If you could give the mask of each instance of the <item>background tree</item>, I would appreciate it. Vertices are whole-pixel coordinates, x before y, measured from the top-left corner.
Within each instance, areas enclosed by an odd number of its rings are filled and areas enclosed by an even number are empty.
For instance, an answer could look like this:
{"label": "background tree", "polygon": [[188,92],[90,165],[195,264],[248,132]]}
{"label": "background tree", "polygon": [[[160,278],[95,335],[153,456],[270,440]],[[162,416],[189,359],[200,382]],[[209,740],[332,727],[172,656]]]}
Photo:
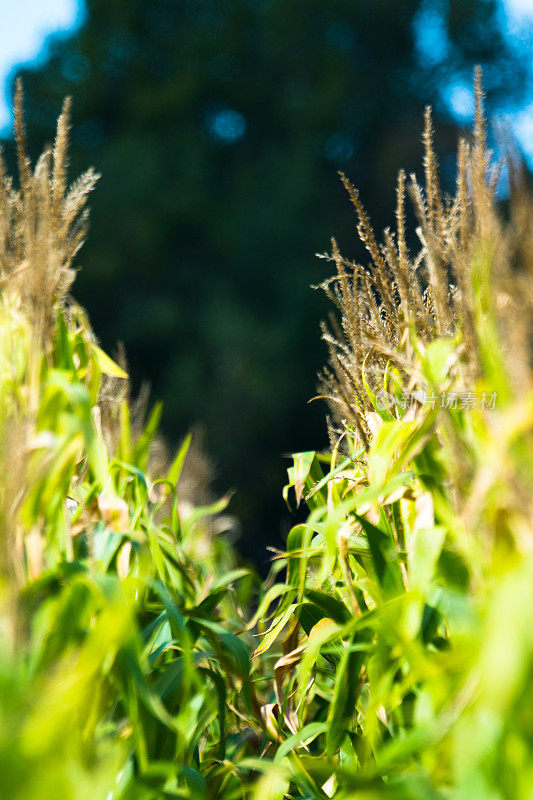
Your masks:
{"label": "background tree", "polygon": [[85,21],[71,36],[51,39],[46,59],[20,70],[26,87],[29,126],[36,148],[50,138],[63,95],[74,95],[73,173],[92,164],[104,175],[93,199],[92,232],[76,287],[76,297],[87,306],[102,344],[111,349],[119,336],[124,340],[133,379],[147,378],[165,403],[165,426],[169,440],[176,440],[196,420],[206,424],[209,448],[216,456],[219,488],[237,488],[233,508],[243,524],[242,551],[262,561],[265,542],[276,543],[283,514],[279,493],[285,467],[281,453],[325,445],[324,408],[319,403],[308,405],[324,355],[317,324],[325,312],[322,298],[308,287],[330,273],[313,253],[325,250],[334,232],[345,252],[354,252],[353,217],[335,170],[342,168],[359,188],[377,224],[390,217],[389,187],[399,163],[408,170],[419,160],[420,148],[415,148],[425,103],[435,105],[445,175],[457,135],[445,99],[452,80],[470,85],[473,63],[482,63],[490,101],[517,94],[525,74],[518,53],[512,53],[501,29],[501,8],[495,0],[404,1],[383,0],[87,0]]}

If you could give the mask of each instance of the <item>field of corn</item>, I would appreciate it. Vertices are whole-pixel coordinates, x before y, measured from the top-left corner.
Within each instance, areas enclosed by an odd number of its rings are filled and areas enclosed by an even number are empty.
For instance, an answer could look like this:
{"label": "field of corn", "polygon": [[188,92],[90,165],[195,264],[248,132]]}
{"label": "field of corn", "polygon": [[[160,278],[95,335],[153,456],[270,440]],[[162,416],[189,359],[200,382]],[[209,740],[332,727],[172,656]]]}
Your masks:
{"label": "field of corn", "polygon": [[[283,493],[288,505],[308,507],[307,521],[292,528],[265,581],[241,565],[231,543],[231,505],[201,487],[202,455],[194,438],[187,437],[174,454],[157,436],[161,407],[130,399],[126,362],[101,351],[85,314],[71,297],[75,259],[86,233],[86,199],[99,177],[90,170],[69,186],[66,171],[69,122],[68,101],[59,119],[55,144],[32,168],[26,155],[22,89],[16,90],[15,121],[20,183],[16,187],[0,166],[0,800],[215,800],[326,800],[530,800],[533,796],[533,390],[531,355],[533,308],[533,204],[512,148],[501,165],[487,151],[481,76],[477,73],[473,140],[459,142],[456,194],[448,198],[441,191],[429,108],[424,122],[424,185],[398,174],[396,224],[379,243],[355,188],[341,175],[355,209],[357,229],[372,261],[366,267],[345,259],[334,242],[326,258],[336,271],[322,286],[337,308],[322,332],[331,354],[318,388],[329,407],[330,452],[295,453]],[[413,253],[405,219],[409,202],[416,216],[418,251]],[[510,185],[503,201],[498,199],[502,165]]]}

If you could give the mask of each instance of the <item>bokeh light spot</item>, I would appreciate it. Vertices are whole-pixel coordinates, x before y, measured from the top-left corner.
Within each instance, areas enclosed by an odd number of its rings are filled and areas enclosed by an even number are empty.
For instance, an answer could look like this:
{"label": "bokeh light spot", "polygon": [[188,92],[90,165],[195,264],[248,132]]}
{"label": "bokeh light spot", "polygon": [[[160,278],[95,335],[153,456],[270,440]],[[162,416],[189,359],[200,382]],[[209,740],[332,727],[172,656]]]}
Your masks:
{"label": "bokeh light spot", "polygon": [[244,116],[239,112],[233,109],[225,108],[212,113],[208,119],[208,128],[211,135],[222,143],[231,144],[236,142],[242,138],[246,130],[246,121]]}

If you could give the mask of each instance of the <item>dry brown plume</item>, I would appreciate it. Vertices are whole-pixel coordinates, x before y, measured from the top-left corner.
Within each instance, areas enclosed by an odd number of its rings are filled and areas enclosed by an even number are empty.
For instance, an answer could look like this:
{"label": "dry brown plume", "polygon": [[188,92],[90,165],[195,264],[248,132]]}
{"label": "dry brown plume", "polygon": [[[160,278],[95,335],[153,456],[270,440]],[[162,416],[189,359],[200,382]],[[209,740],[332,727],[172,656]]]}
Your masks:
{"label": "dry brown plume", "polygon": [[23,108],[23,88],[19,78],[16,85],[14,108],[14,128],[17,150],[20,186],[17,190],[7,172],[0,152],[0,289],[3,294],[16,293],[24,309],[33,321],[34,328],[43,344],[50,341],[56,309],[63,301],[74,279],[73,262],[85,238],[88,218],[86,200],[99,177],[93,169],[89,169],[69,187],[67,181],[67,162],[70,109],[70,99],[66,99],[58,121],[55,142],[52,149],[43,152],[33,170],[28,156]]}
{"label": "dry brown plume", "polygon": [[[399,172],[396,194],[396,231],[386,230],[380,245],[357,191],[343,173],[341,179],[355,208],[358,234],[372,262],[365,266],[344,259],[333,239],[331,253],[319,256],[335,263],[336,275],[320,285],[339,310],[339,319],[331,315],[329,325],[323,325],[323,337],[329,349],[329,365],[320,375],[320,391],[328,400],[332,414],[331,430],[339,434],[347,423],[354,428],[363,446],[369,443],[368,413],[374,410],[368,391],[379,392],[387,363],[395,365],[407,381],[414,381],[410,368],[413,360],[412,335],[424,345],[439,337],[452,337],[460,330],[462,345],[461,369],[465,387],[472,387],[482,370],[475,331],[472,286],[472,263],[481,247],[490,247],[492,263],[491,285],[512,379],[517,386],[530,372],[529,340],[533,305],[533,245],[532,200],[525,187],[515,156],[507,156],[510,179],[509,219],[505,219],[495,196],[502,163],[494,161],[488,149],[481,70],[477,67],[474,81],[475,113],[472,143],[461,140],[458,147],[456,188],[454,197],[446,197],[441,190],[435,149],[431,108],[426,109],[424,120],[424,187],[412,174],[407,187],[404,171]],[[420,246],[415,254],[409,252],[406,241],[406,192],[409,196],[419,224],[416,231]]]}

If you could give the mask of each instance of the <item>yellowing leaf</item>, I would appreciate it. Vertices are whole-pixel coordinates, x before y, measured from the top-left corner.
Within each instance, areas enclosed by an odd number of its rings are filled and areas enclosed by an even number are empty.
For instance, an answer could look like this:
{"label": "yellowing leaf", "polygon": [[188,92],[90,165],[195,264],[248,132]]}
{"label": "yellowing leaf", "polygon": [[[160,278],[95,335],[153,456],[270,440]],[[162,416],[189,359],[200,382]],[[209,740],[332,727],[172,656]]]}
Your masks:
{"label": "yellowing leaf", "polygon": [[102,372],[107,375],[124,379],[128,379],[128,374],[96,344],[92,343],[92,349],[98,365]]}
{"label": "yellowing leaf", "polygon": [[104,522],[113,532],[122,532],[128,530],[129,526],[129,512],[128,507],[125,501],[118,497],[104,494],[98,495],[98,507]]}

